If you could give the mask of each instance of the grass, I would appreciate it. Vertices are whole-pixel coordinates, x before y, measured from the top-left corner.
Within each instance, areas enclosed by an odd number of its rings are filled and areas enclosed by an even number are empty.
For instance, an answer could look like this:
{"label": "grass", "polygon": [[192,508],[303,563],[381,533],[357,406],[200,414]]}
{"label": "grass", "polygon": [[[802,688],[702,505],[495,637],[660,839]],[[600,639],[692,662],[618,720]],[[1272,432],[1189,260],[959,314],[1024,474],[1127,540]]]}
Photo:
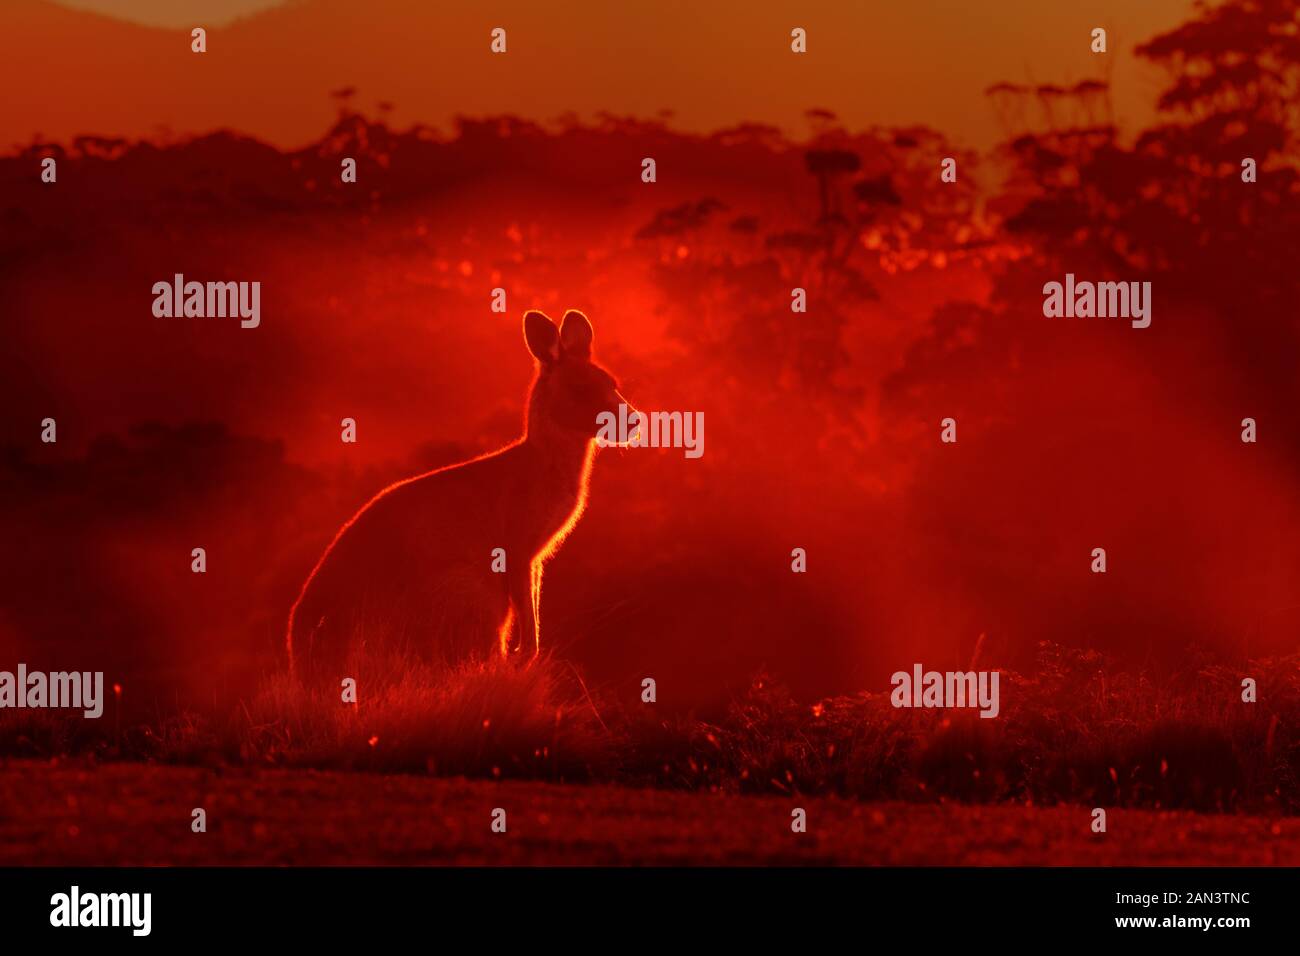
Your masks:
{"label": "grass", "polygon": [[[1117,671],[1099,655],[1043,643],[1032,676],[1001,670],[1001,716],[987,721],[968,711],[894,709],[884,691],[801,704],[770,678],[761,677],[714,718],[666,717],[652,705],[592,698],[573,666],[546,656],[527,666],[497,660],[436,667],[403,659],[372,666],[355,704],[342,702],[340,691],[312,692],[276,674],[231,717],[179,713],[120,733],[111,729],[111,713],[95,723],[52,711],[0,711],[0,755],[83,755],[180,763],[222,763],[570,781],[609,781],[634,785],[746,793],[835,794],[863,799],[947,800],[1167,808],[1300,812],[1300,657],[1254,661],[1244,668],[1199,664],[1163,678]],[[1241,677],[1256,679],[1259,702],[1241,702]]]}
{"label": "grass", "polygon": [[[1244,670],[1208,665],[1160,679],[1112,671],[1097,653],[1070,651],[1045,642],[1033,676],[1001,670],[1002,714],[987,721],[968,711],[894,709],[887,693],[863,694],[801,705],[768,679],[757,680],[720,722],[687,726],[660,742],[658,767],[643,766],[645,779],[668,778],[676,785],[752,792],[831,793],[867,799],[953,799],[969,802],[1073,803],[1225,811],[1244,809],[1300,813],[1300,657],[1253,661]],[[1241,677],[1252,676],[1261,690],[1257,704],[1241,701]]]}

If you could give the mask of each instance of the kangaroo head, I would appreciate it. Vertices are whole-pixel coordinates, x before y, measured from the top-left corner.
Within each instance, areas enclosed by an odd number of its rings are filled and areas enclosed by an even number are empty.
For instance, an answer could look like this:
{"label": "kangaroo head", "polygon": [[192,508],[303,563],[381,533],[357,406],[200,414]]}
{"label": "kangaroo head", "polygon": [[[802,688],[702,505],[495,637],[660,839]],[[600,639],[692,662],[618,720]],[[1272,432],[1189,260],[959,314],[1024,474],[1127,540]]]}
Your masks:
{"label": "kangaroo head", "polygon": [[625,402],[612,375],[591,360],[593,332],[591,323],[582,312],[573,309],[566,312],[559,328],[542,312],[533,309],[524,315],[524,335],[527,346],[540,365],[530,393],[528,417],[529,430],[559,431],[594,439],[598,430],[597,416],[606,411],[617,413],[619,404]]}

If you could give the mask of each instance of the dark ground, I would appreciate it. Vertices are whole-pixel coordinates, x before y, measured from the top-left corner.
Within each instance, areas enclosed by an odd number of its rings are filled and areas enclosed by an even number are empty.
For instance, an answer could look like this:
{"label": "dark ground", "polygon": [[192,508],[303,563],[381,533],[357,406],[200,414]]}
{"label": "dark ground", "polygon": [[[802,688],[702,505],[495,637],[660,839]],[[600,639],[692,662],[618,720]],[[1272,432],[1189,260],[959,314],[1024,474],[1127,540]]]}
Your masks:
{"label": "dark ground", "polygon": [[[668,864],[1053,865],[1300,865],[1300,819],[1111,809],[1107,834],[1090,833],[1090,808],[868,803],[829,798],[729,796],[637,789],[292,770],[210,769],[142,764],[85,764],[12,760],[0,764],[0,865]],[[798,805],[808,812],[808,833],[792,834],[789,813]],[[198,835],[190,830],[191,810],[201,806],[207,810],[208,832]],[[496,806],[507,810],[508,833],[492,834],[489,821]]]}

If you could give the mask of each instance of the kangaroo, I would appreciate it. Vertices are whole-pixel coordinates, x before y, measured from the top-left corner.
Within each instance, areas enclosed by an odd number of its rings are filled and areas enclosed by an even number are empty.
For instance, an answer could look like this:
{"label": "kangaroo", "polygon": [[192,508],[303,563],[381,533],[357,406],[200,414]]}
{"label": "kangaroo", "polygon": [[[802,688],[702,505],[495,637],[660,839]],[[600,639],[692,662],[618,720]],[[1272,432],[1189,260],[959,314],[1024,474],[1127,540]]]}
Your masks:
{"label": "kangaroo", "polygon": [[304,679],[342,679],[349,656],[361,650],[414,652],[420,658],[451,660],[513,652],[531,661],[540,651],[540,599],[543,563],[557,550],[583,514],[596,444],[597,416],[625,402],[612,375],[591,361],[593,327],[582,311],[568,310],[559,328],[543,313],[532,309],[523,316],[524,339],[538,366],[527,397],[524,436],[496,452],[397,482],[379,492],[340,529],[308,577],[290,613],[287,640],[291,672]]}

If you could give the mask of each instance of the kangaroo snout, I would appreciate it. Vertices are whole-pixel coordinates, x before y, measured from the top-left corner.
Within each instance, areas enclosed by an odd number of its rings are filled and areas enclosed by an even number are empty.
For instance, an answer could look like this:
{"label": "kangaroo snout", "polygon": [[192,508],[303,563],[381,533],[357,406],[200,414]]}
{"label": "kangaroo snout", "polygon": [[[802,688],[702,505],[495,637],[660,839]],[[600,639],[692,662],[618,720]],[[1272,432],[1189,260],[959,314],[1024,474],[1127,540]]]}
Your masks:
{"label": "kangaroo snout", "polygon": [[597,416],[596,442],[598,447],[611,447],[622,448],[631,447],[640,439],[644,437],[644,416],[620,392],[615,391],[609,406]]}

